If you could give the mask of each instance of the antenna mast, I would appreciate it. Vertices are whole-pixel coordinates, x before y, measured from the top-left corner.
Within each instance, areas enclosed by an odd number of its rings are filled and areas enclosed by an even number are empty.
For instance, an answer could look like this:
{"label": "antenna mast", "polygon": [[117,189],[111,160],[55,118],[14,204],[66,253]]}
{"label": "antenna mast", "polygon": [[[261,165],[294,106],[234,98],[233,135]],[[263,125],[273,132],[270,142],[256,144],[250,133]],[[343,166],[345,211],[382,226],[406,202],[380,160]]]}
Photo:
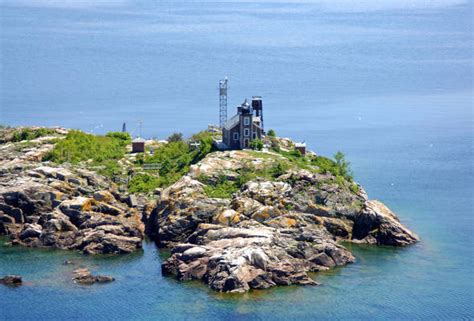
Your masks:
{"label": "antenna mast", "polygon": [[227,120],[227,98],[228,80],[226,76],[225,79],[219,81],[219,126],[222,128]]}

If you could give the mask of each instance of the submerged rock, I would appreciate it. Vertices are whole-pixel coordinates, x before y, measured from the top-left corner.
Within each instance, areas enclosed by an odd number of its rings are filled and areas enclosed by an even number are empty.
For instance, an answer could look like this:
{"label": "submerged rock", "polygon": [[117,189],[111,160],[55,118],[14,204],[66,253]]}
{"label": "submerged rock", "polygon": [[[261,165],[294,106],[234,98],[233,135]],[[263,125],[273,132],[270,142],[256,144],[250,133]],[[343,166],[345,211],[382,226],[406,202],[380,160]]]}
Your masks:
{"label": "submerged rock", "polygon": [[8,275],[0,279],[0,284],[2,284],[10,286],[18,286],[22,284],[22,277],[18,275]]}
{"label": "submerged rock", "polygon": [[78,269],[73,272],[73,279],[75,283],[90,285],[96,283],[106,283],[111,282],[115,280],[113,277],[108,276],[96,275],[92,275],[92,274],[88,269],[84,268],[80,269]]}

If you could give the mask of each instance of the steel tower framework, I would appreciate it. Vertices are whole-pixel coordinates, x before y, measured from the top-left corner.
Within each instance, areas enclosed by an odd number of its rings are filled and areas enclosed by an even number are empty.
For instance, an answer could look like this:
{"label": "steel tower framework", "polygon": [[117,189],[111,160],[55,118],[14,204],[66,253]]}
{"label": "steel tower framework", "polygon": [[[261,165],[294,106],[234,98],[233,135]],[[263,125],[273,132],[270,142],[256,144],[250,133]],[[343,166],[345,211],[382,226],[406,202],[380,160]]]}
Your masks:
{"label": "steel tower framework", "polygon": [[227,97],[228,81],[227,77],[224,79],[219,81],[219,125],[221,128],[224,127],[225,123],[227,120]]}

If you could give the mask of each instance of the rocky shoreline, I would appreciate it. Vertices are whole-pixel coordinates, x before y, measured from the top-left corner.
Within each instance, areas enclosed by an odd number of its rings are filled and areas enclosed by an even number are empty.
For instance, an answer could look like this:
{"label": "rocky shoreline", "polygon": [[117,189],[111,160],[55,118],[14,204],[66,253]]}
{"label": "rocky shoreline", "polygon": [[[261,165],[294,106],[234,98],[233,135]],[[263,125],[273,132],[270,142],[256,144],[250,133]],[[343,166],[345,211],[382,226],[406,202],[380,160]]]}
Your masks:
{"label": "rocky shoreline", "polygon": [[[419,238],[400,223],[397,217],[381,202],[369,199],[361,185],[354,189],[330,173],[320,173],[309,168],[288,168],[275,177],[254,177],[243,184],[227,198],[210,197],[208,191],[216,181],[235,182],[244,169],[256,172],[275,165],[282,156],[271,151],[256,152],[238,151],[212,152],[191,167],[187,173],[177,181],[148,198],[123,191],[110,179],[84,166],[52,163],[43,159],[68,132],[65,128],[57,128],[48,136],[17,142],[4,138],[0,145],[0,235],[8,235],[12,245],[78,250],[86,254],[124,254],[139,250],[146,235],[156,242],[158,246],[170,248],[172,255],[162,263],[162,273],[183,280],[200,279],[218,292],[239,292],[291,284],[316,285],[307,273],[320,271],[354,262],[355,258],[339,241],[398,246],[404,246],[417,242]],[[104,281],[83,271],[79,271],[84,280]]]}

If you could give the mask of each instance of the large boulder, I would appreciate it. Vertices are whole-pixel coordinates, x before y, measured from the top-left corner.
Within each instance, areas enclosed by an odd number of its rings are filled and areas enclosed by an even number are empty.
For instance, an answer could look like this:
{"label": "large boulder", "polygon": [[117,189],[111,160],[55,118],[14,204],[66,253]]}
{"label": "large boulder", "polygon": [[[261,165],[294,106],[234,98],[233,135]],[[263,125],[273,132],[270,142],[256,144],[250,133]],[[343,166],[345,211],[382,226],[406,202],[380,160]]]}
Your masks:
{"label": "large boulder", "polygon": [[387,207],[383,203],[374,200],[374,201],[366,201],[364,208],[355,218],[352,236],[354,240],[373,244],[403,246],[417,242],[419,240],[418,236],[402,225],[399,221],[398,217]]}
{"label": "large boulder", "polygon": [[212,289],[222,292],[242,292],[252,289],[260,289],[280,285],[300,284],[305,286],[318,284],[308,276],[307,272],[324,270],[337,265],[342,265],[353,262],[354,258],[347,250],[331,241],[326,241],[316,245],[303,240],[299,241],[288,235],[280,232],[276,229],[259,225],[248,224],[238,228],[219,225],[201,224],[193,235],[188,239],[188,243],[180,244],[174,247],[172,256],[163,263],[162,268],[164,274],[174,275],[181,280],[199,279],[209,284]]}

